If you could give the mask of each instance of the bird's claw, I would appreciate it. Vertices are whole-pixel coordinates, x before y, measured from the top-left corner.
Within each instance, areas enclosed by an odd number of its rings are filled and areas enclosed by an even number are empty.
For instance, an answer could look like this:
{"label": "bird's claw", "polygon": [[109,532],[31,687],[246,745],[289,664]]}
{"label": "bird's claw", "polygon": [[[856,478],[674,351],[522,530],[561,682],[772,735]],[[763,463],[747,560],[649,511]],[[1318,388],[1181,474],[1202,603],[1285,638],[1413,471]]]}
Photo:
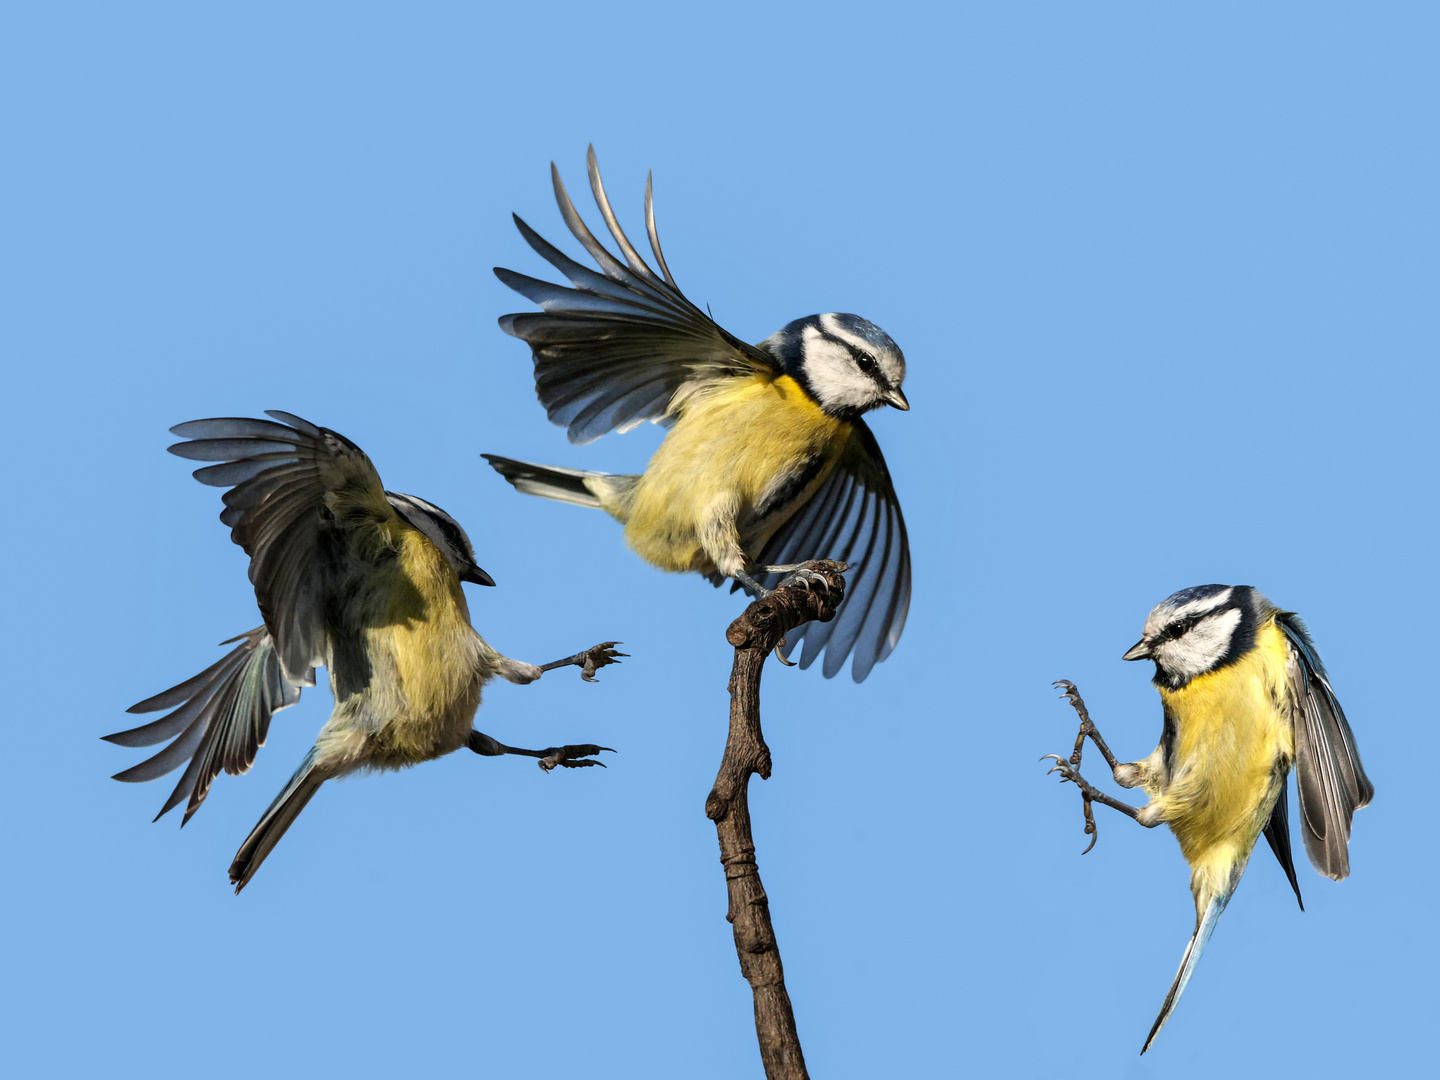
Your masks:
{"label": "bird's claw", "polygon": [[565,768],[576,768],[594,766],[606,767],[603,762],[592,758],[602,752],[615,752],[613,749],[592,744],[581,744],[548,748],[539,759],[538,764],[542,771],[547,773],[558,767]]}
{"label": "bird's claw", "polygon": [[612,641],[599,644],[580,655],[581,677],[586,682],[599,682],[594,676],[598,669],[608,665],[621,663],[619,657],[626,657],[630,655],[617,652],[614,647],[622,642]]}
{"label": "bird's claw", "polygon": [[1078,772],[1073,764],[1067,759],[1055,754],[1046,754],[1039,760],[1053,759],[1057,764],[1047,771],[1047,776],[1058,771],[1061,775],[1061,782],[1074,782],[1079,786],[1083,784]]}
{"label": "bird's claw", "polygon": [[786,667],[795,667],[799,665],[796,662],[789,660],[783,651],[788,647],[785,639],[783,636],[780,641],[776,643],[773,653],[776,660]]}
{"label": "bird's claw", "polygon": [[1046,754],[1038,760],[1054,760],[1055,764],[1045,775],[1060,772],[1060,783],[1071,782],[1081,789],[1085,823],[1083,833],[1093,838],[1081,854],[1087,854],[1093,849],[1098,838],[1098,829],[1093,813],[1092,801],[1095,790],[1079,773],[1077,765],[1068,759],[1056,754]]}
{"label": "bird's claw", "polygon": [[821,566],[821,561],[809,561],[798,565],[779,583],[778,588],[788,585],[801,585],[807,592],[812,591],[817,584],[822,588],[828,590],[830,586],[829,579],[815,567]]}

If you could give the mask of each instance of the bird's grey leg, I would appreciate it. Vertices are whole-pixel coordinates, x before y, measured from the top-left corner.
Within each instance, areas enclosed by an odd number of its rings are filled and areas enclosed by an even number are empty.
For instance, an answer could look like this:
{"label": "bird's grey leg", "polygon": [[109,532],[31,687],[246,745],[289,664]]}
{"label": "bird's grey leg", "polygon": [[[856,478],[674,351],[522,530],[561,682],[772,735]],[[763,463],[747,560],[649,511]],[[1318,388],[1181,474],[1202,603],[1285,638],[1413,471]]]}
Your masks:
{"label": "bird's grey leg", "polygon": [[616,652],[614,647],[622,642],[613,641],[602,643],[569,657],[539,666],[542,672],[574,665],[582,668],[581,676],[584,681],[595,682],[594,674],[596,670],[607,665],[620,663],[620,658],[630,655]]}
{"label": "bird's grey leg", "polygon": [[570,768],[586,767],[598,765],[605,768],[604,763],[591,758],[603,751],[615,753],[614,749],[591,744],[568,745],[561,747],[550,747],[543,750],[533,750],[508,746],[477,730],[471,730],[467,747],[481,756],[517,755],[538,758],[539,767],[546,773],[557,767]]}
{"label": "bird's grey leg", "polygon": [[544,672],[572,665],[582,667],[582,679],[595,683],[594,672],[601,667],[620,662],[619,657],[629,655],[616,652],[613,647],[621,642],[605,642],[572,656],[543,665],[536,665],[506,657],[486,645],[488,656],[496,673],[507,681],[519,685],[526,685],[539,679]]}
{"label": "bird's grey leg", "polygon": [[[1082,854],[1089,853],[1098,839],[1098,830],[1093,814],[1092,803],[1099,802],[1125,814],[1147,828],[1159,824],[1159,819],[1104,793],[1085,780],[1079,771],[1084,741],[1088,737],[1092,739],[1119,780],[1120,771],[1130,767],[1121,764],[1100,736],[1075,685],[1067,680],[1057,680],[1054,685],[1062,689],[1080,716],[1081,722],[1072,755],[1068,760],[1054,754],[1042,756],[1041,760],[1053,759],[1057,764],[1048,772],[1060,772],[1062,782],[1074,782],[1082,793],[1085,824],[1084,833],[1092,837],[1090,843]],[[1123,786],[1135,786],[1132,782]]]}
{"label": "bird's grey leg", "polygon": [[736,569],[732,576],[745,587],[755,593],[759,599],[763,599],[771,595],[774,591],[763,586],[756,580],[742,569]]}
{"label": "bird's grey leg", "polygon": [[1078,768],[1081,762],[1084,741],[1088,737],[1093,741],[1108,764],[1117,783],[1126,788],[1138,786],[1143,780],[1144,766],[1139,763],[1121,763],[1109,748],[1091,719],[1086,706],[1076,686],[1068,680],[1058,680],[1051,684],[1061,689],[1080,717],[1080,727],[1069,763]]}

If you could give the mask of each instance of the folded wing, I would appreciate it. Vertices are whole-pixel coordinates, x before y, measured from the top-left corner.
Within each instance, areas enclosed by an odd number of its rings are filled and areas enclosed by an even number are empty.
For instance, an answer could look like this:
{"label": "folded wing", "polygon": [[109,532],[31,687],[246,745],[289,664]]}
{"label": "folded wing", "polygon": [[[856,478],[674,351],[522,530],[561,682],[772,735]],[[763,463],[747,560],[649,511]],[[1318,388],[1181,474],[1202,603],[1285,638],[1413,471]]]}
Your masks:
{"label": "folded wing", "polygon": [[[883,455],[869,427],[859,420],[833,470],[814,496],[772,536],[756,562],[766,565],[785,565],[812,559],[830,558],[850,564],[846,594],[832,622],[809,622],[787,635],[787,653],[804,637],[800,666],[807,667],[825,650],[824,675],[833,678],[853,651],[852,678],[861,683],[875,664],[885,659],[899,641],[908,612],[911,586],[911,568],[906,527]],[[774,587],[782,576],[773,574],[757,578],[763,586]]]}
{"label": "folded wing", "polygon": [[625,261],[621,262],[591,233],[574,207],[553,164],[551,168],[555,197],[568,228],[598,263],[599,274],[567,257],[516,216],[515,224],[531,247],[571,281],[569,288],[496,267],[499,280],[542,307],[542,312],[504,315],[498,322],[503,330],[532,346],[537,394],[552,422],[565,427],[572,443],[587,443],[612,430],[626,431],[645,420],[663,421],[679,407],[681,387],[711,380],[776,371],[771,356],[726,332],[680,292],[664,260],[655,227],[651,184],[647,179],[645,213],[649,243],[663,278],[652,271],[622,231],[606,197],[592,145],[587,155],[590,184],[599,210]]}
{"label": "folded wing", "polygon": [[1366,806],[1374,796],[1373,786],[1364,772],[1352,732],[1304,624],[1293,613],[1278,614],[1277,621],[1291,645],[1292,696],[1296,703],[1295,730],[1297,787],[1299,795],[1301,829],[1307,854],[1317,871],[1339,881],[1348,876],[1348,843],[1354,811]]}

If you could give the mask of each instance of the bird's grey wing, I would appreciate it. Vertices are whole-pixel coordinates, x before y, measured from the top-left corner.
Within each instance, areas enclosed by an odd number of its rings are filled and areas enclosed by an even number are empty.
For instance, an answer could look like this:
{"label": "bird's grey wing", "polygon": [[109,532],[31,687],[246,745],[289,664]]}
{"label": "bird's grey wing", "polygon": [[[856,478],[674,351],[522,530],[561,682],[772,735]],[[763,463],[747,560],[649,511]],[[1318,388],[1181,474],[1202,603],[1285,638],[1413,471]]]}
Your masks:
{"label": "bird's grey wing", "polygon": [[655,228],[651,184],[647,179],[645,215],[650,244],[663,278],[652,271],[622,231],[606,197],[592,145],[587,155],[590,184],[599,210],[625,261],[615,258],[589,230],[574,207],[553,164],[550,169],[556,198],[566,225],[599,265],[600,273],[570,259],[515,216],[516,226],[532,248],[571,281],[573,289],[498,267],[493,271],[502,282],[542,307],[542,312],[508,314],[499,319],[499,327],[532,347],[537,395],[552,422],[565,427],[572,443],[587,443],[612,430],[627,430],[645,420],[663,421],[673,417],[681,399],[676,396],[681,387],[713,380],[762,373],[773,376],[777,371],[774,358],[728,333],[682,294],[666,266]]}
{"label": "bird's grey wing", "polygon": [[189,798],[182,825],[200,808],[215,777],[223,770],[232,775],[244,774],[253,764],[258,748],[264,744],[273,714],[298,702],[302,686],[314,686],[313,669],[299,685],[286,679],[272,637],[263,626],[221,644],[239,643],[229,654],[194,677],[131,707],[128,712],[145,714],[165,709],[173,710],[154,722],[103,737],[108,741],[126,747],[146,747],[173,739],[167,747],[140,764],[115,775],[114,780],[144,782],[168,773],[188,760],[189,764],[156,819]]}
{"label": "bird's grey wing", "polygon": [[[339,434],[283,412],[268,411],[271,420],[224,418],[191,421],[170,429],[187,440],[169,447],[171,453],[189,459],[222,463],[195,470],[194,477],[207,485],[227,488],[220,520],[232,529],[232,538],[250,557],[249,577],[287,680],[300,685],[310,670],[326,662],[326,611],[340,568],[355,555],[372,559],[384,556],[388,540],[380,532],[396,527],[407,528],[388,501],[377,472],[362,450]],[[372,542],[366,544],[358,534],[367,532]]]}
{"label": "bird's grey wing", "polygon": [[1338,881],[1349,875],[1348,846],[1353,812],[1369,804],[1375,791],[1363,769],[1354,737],[1303,622],[1293,613],[1280,613],[1276,618],[1291,647],[1290,679],[1295,713],[1296,777],[1299,797],[1301,829],[1307,853],[1316,870]]}
{"label": "bird's grey wing", "polygon": [[[886,659],[900,639],[910,603],[911,567],[906,527],[893,484],[878,443],[864,421],[857,421],[839,460],[813,497],[793,514],[769,540],[757,561],[765,565],[784,565],[822,557],[847,562],[851,567],[845,596],[832,622],[810,622],[786,635],[788,653],[803,636],[804,646],[799,664],[806,668],[825,650],[824,676],[833,677],[853,651],[852,678],[861,683],[875,664]],[[757,578],[763,586],[774,587],[782,577],[771,573]]]}

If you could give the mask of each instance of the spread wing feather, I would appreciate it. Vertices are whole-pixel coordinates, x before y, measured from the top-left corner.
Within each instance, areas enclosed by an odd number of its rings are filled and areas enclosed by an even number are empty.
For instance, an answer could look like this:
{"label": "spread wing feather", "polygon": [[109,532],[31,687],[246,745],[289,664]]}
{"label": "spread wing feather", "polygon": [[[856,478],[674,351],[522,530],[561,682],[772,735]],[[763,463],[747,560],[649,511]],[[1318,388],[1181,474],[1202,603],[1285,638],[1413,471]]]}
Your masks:
{"label": "spread wing feather", "polygon": [[1281,613],[1276,620],[1288,639],[1292,650],[1292,695],[1296,705],[1295,728],[1297,789],[1299,796],[1301,829],[1307,854],[1318,872],[1339,881],[1349,875],[1348,846],[1353,813],[1370,802],[1375,792],[1363,769],[1355,739],[1304,624],[1292,613]]}
{"label": "spread wing feather", "polygon": [[[881,450],[867,425],[858,421],[835,467],[815,495],[774,534],[756,561],[766,565],[785,565],[823,557],[846,562],[851,566],[846,595],[831,623],[809,622],[787,635],[787,651],[793,652],[797,641],[805,640],[799,664],[806,668],[825,652],[823,673],[833,678],[853,652],[852,678],[861,683],[876,663],[884,660],[898,643],[909,610],[911,569],[906,526]],[[770,574],[757,578],[763,586],[774,587],[782,575]]]}
{"label": "spread wing feather", "polygon": [[211,486],[228,487],[220,520],[232,529],[232,538],[250,557],[249,576],[286,680],[293,685],[307,685],[315,667],[326,663],[326,610],[343,545],[353,542],[353,529],[401,522],[387,499],[377,471],[363,452],[344,437],[284,412],[270,411],[271,421],[243,418],[217,418],[178,424],[171,432],[188,440],[170,447],[170,452],[188,459],[222,463],[195,470],[195,478]]}
{"label": "spread wing feather", "polygon": [[106,736],[105,740],[127,747],[151,746],[170,738],[174,740],[161,752],[113,778],[128,782],[144,782],[164,775],[188,760],[189,765],[159,813],[157,819],[188,798],[183,826],[202,804],[214,779],[222,770],[232,775],[244,774],[253,764],[258,748],[264,744],[273,714],[298,702],[302,686],[314,686],[313,669],[299,685],[286,679],[273,639],[263,626],[222,644],[239,643],[234,650],[196,676],[129,708],[130,713],[145,713],[174,708],[167,716],[136,728]]}
{"label": "spread wing feather", "polygon": [[498,321],[504,331],[529,343],[534,359],[537,395],[552,422],[565,427],[572,443],[587,443],[612,430],[626,430],[645,420],[665,421],[680,388],[689,383],[776,371],[771,356],[729,334],[682,294],[664,260],[654,222],[652,186],[647,178],[645,202],[646,230],[655,259],[664,277],[657,276],[624,234],[606,196],[592,145],[586,157],[590,183],[599,211],[624,260],[613,256],[582,221],[552,164],[554,194],[566,226],[599,265],[599,273],[574,261],[546,241],[517,216],[514,222],[528,244],[571,282],[571,288],[495,267],[499,280],[543,308],[541,312],[507,314]]}

